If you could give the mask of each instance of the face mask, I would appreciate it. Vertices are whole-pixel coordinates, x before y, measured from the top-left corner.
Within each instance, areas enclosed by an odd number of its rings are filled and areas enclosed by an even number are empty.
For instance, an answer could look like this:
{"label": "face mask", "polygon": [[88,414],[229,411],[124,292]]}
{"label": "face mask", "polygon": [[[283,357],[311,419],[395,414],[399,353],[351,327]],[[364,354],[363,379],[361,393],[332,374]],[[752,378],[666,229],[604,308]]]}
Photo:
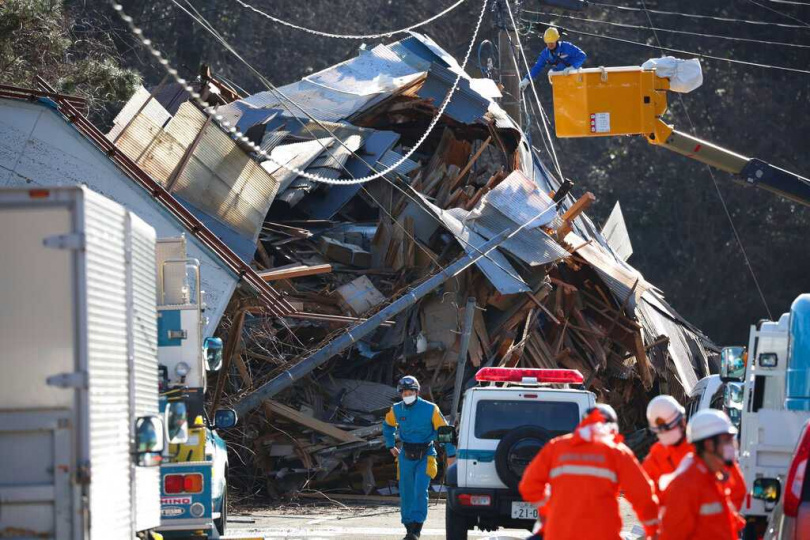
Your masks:
{"label": "face mask", "polygon": [[668,431],[657,433],[658,440],[665,446],[673,446],[677,444],[683,437],[683,433],[682,428],[678,427]]}
{"label": "face mask", "polygon": [[736,459],[736,450],[733,444],[727,444],[722,447],[720,454],[724,462],[728,466],[732,466]]}
{"label": "face mask", "polygon": [[403,401],[406,405],[410,405],[414,403],[416,401],[417,397],[414,395],[409,395],[411,396],[407,396],[403,397]]}

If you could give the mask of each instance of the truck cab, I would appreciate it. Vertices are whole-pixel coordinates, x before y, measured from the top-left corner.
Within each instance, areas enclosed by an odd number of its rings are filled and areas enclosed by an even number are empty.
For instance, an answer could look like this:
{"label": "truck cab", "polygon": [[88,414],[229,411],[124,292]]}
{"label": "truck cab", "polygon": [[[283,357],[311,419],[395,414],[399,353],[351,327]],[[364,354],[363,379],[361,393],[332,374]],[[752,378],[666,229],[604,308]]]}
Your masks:
{"label": "truck cab", "polygon": [[[795,341],[791,331],[791,320],[802,315],[791,309],[791,313],[784,313],[777,322],[767,321],[751,328],[748,349],[749,353],[744,378],[744,391],[740,441],[741,452],[740,463],[747,486],[754,486],[757,480],[776,479],[783,483],[787,474],[793,452],[803,424],[810,416],[810,411],[789,410],[786,406],[786,377],[791,365],[791,359],[798,352],[789,348],[790,341]],[[755,538],[761,536],[774,505],[762,499],[748,496],[743,504],[742,513],[746,520],[745,538]]]}
{"label": "truck cab", "polygon": [[187,441],[169,445],[161,469],[161,531],[167,537],[190,534],[213,535],[213,529],[224,535],[226,526],[228,457],[226,445],[215,429],[227,429],[236,424],[236,413],[227,409],[216,411],[212,420],[204,410],[207,373],[220,369],[222,361],[222,342],[217,338],[202,336],[205,324],[203,294],[200,288],[200,263],[186,257],[185,237],[158,239],[157,246],[158,307],[158,356],[160,367],[161,402],[167,414],[167,423],[172,426],[174,416],[171,411],[181,411],[189,420]]}
{"label": "truck cab", "polygon": [[531,528],[537,519],[537,508],[523,501],[518,491],[518,484],[526,467],[547,442],[553,438],[573,431],[587,410],[595,405],[594,393],[579,389],[584,381],[577,370],[501,368],[483,368],[475,375],[478,385],[465,392],[458,432],[457,461],[447,471],[446,537],[451,540],[465,540],[469,529],[496,530],[500,527]]}

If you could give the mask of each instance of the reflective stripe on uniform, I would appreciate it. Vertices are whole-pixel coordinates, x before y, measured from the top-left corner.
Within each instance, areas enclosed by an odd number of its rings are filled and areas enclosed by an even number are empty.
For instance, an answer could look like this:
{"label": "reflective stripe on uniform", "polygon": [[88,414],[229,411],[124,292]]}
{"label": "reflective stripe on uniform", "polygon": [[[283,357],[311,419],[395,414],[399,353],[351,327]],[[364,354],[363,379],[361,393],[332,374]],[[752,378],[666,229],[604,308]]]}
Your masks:
{"label": "reflective stripe on uniform", "polygon": [[617,482],[617,477],[614,471],[598,467],[581,465],[564,465],[551,469],[549,477],[552,479],[564,475],[590,476],[607,479],[613,482]]}
{"label": "reflective stripe on uniform", "polygon": [[654,519],[646,521],[642,521],[642,525],[646,526],[650,526],[659,524],[660,522],[660,520],[656,518],[657,519]]}
{"label": "reflective stripe on uniform", "polygon": [[714,515],[719,514],[723,512],[723,504],[719,502],[710,503],[704,504],[700,506],[699,515]]}

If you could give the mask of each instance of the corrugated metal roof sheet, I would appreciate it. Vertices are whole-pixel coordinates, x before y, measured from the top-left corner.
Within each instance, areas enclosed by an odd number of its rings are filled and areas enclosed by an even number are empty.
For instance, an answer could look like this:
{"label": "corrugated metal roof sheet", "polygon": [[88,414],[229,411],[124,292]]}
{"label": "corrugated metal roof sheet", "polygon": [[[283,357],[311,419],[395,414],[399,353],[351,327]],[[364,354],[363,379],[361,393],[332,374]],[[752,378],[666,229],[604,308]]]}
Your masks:
{"label": "corrugated metal roof sheet", "polygon": [[[471,89],[470,82],[467,78],[462,77],[459,81],[458,86],[445,111],[446,115],[462,123],[473,123],[481,118],[488,110],[490,101]],[[432,99],[434,104],[437,108],[441,106],[453,85],[457,75],[448,69],[437,63],[433,63],[429,71],[427,78],[418,92],[418,96],[423,99]]]}
{"label": "corrugated metal roof sheet", "polygon": [[632,255],[633,250],[626,224],[623,215],[619,201],[617,201],[601,232],[608,244],[615,253],[617,257],[625,261]]}
{"label": "corrugated metal roof sheet", "polygon": [[135,93],[116,116],[114,120],[114,124],[107,136],[109,140],[115,140],[121,131],[131,120],[148,99],[148,102],[140,114],[149,118],[154,125],[160,127],[165,125],[171,118],[171,114],[156,100],[150,99],[150,93],[143,86],[139,86]]}
{"label": "corrugated metal roof sheet", "polygon": [[521,224],[534,220],[533,226],[539,226],[547,224],[556,216],[556,211],[552,208],[554,204],[550,197],[538,188],[537,184],[533,182],[521,171],[515,170],[491,191],[482,198],[479,207],[491,205],[515,222]]}
{"label": "corrugated metal roof sheet", "polygon": [[[388,150],[383,156],[379,158],[378,163],[382,168],[389,168],[402,159],[402,155],[392,150]],[[401,175],[405,175],[420,167],[419,163],[409,159],[407,159],[399,165],[393,171]]]}
{"label": "corrugated metal roof sheet", "polygon": [[[526,227],[510,239],[504,241],[501,247],[531,266],[546,264],[569,256],[568,252],[555,240],[539,228],[530,228]],[[493,237],[504,230],[516,230],[521,224],[513,221],[493,207],[485,207],[474,219],[467,222],[477,232],[488,239]]]}
{"label": "corrugated metal roof sheet", "polygon": [[[486,257],[479,258],[475,263],[499,292],[505,295],[531,291],[529,287],[503,254],[497,248],[490,250]],[[421,194],[417,194],[422,201],[426,209],[432,213],[442,221],[447,229],[458,239],[466,253],[479,254],[479,248],[485,244],[487,240],[450,214],[427,201]]]}

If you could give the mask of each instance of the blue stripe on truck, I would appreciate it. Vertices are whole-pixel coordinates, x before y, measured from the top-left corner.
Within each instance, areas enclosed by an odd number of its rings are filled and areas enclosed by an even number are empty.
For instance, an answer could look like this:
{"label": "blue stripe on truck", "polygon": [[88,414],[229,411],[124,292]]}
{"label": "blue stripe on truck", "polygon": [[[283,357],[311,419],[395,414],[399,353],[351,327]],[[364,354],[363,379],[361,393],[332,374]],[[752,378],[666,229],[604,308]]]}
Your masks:
{"label": "blue stripe on truck", "polygon": [[495,450],[484,450],[462,449],[457,450],[457,459],[468,460],[474,460],[482,462],[490,462],[494,460],[495,456]]}

